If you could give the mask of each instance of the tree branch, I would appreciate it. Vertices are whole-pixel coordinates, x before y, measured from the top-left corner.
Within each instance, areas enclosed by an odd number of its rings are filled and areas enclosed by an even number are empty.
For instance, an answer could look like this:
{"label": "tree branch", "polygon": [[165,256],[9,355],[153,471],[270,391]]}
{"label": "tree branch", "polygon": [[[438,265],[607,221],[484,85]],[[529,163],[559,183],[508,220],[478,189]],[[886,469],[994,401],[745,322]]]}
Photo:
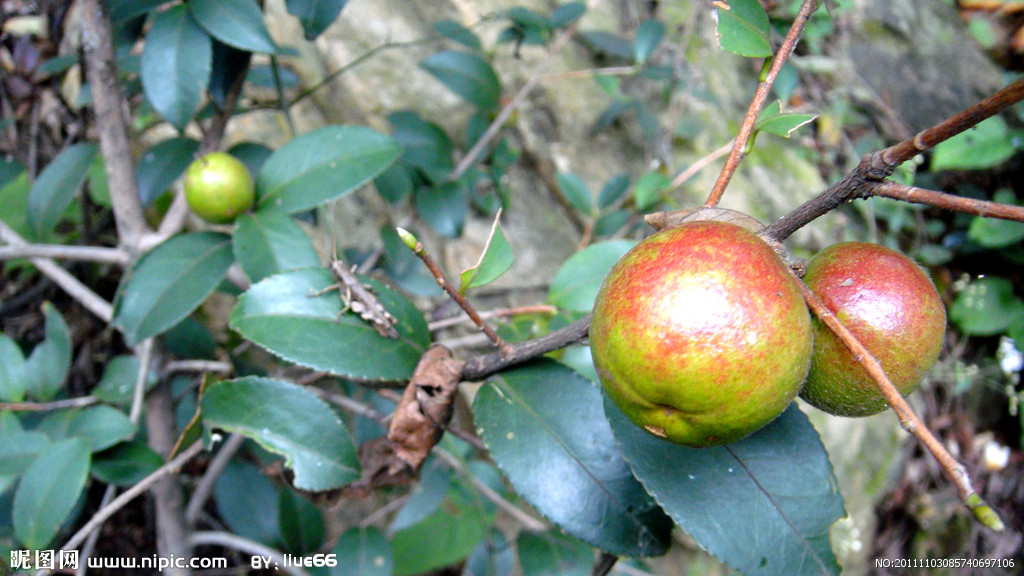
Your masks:
{"label": "tree branch", "polygon": [[1024,222],[1024,207],[962,197],[938,191],[900,184],[886,180],[879,182],[866,182],[864,186],[866,195],[885,197],[912,203],[922,204],[979,216]]}
{"label": "tree branch", "polygon": [[130,261],[130,255],[123,249],[94,246],[78,246],[42,244],[25,244],[20,246],[6,246],[0,247],[0,260],[9,260],[27,258],[63,259],[114,264],[125,267]]}
{"label": "tree branch", "polygon": [[462,374],[462,380],[477,381],[497,372],[552,351],[580,342],[587,337],[592,316],[588,315],[561,329],[541,337],[510,345],[508,353],[494,352],[468,360],[463,367]]}

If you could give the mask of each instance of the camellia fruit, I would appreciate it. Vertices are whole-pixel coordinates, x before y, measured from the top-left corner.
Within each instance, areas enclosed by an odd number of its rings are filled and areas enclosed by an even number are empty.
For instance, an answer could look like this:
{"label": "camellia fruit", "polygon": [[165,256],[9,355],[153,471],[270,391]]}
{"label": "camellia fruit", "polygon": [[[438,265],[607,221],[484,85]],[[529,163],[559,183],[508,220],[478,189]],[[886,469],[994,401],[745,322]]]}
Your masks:
{"label": "camellia fruit", "polygon": [[[880,245],[858,242],[847,242],[831,246],[815,255],[807,264],[804,281],[880,363],[886,374],[902,395],[906,396],[915,390],[940,353],[946,326],[945,307],[934,285],[924,270],[903,254]],[[815,347],[810,372],[801,397],[814,406],[835,415],[857,417],[878,413],[888,406],[877,386],[843,343],[825,325],[814,319]]]}
{"label": "camellia fruit", "polygon": [[190,209],[199,217],[209,222],[221,224],[231,222],[239,215],[252,208],[255,200],[255,194],[253,178],[244,163],[225,152],[215,151],[196,159],[186,170],[184,178],[184,193]]}
{"label": "camellia fruit", "polygon": [[683,445],[700,447],[736,442],[763,427],[780,415],[797,395],[808,372],[812,350],[812,333],[809,313],[793,277],[771,248],[751,231],[729,223],[697,220],[659,231],[638,244],[613,266],[598,292],[590,329],[590,343],[596,370],[610,399],[635,423],[654,434]]}

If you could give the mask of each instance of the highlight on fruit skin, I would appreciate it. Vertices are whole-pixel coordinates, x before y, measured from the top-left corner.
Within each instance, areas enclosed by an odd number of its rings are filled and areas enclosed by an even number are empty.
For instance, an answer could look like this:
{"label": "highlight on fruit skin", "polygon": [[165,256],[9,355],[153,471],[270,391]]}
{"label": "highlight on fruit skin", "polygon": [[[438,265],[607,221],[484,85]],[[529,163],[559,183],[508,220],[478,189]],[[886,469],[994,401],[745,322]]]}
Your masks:
{"label": "highlight on fruit skin", "polygon": [[639,243],[614,265],[598,292],[590,328],[590,344],[597,373],[608,396],[635,424],[658,436],[683,445],[701,447],[733,443],[760,429],[780,415],[797,395],[809,369],[812,346],[811,318],[793,277],[771,248],[751,231],[725,222],[697,221],[661,230]]}
{"label": "highlight on fruit skin", "polygon": [[213,151],[193,161],[187,169],[184,178],[184,192],[189,207],[197,216],[211,223],[223,224],[231,222],[238,216],[252,208],[255,201],[255,188],[252,176],[244,163],[226,152]]}
{"label": "highlight on fruit skin", "polygon": [[[808,262],[803,280],[879,362],[886,374],[900,393],[905,396],[913,392],[936,361],[941,350],[946,327],[946,311],[940,296],[926,272],[907,256],[883,246],[861,242],[845,242],[828,247],[817,254]],[[877,386],[842,342],[816,318],[814,324],[815,342],[811,369],[801,397],[813,406],[835,415],[853,417],[868,416],[885,410],[888,405]]]}

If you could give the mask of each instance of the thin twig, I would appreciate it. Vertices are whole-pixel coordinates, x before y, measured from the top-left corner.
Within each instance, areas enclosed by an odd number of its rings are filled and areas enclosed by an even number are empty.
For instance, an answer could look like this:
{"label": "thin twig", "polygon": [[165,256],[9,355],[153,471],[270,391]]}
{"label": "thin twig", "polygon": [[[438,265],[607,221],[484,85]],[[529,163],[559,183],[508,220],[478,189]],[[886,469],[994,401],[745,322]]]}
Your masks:
{"label": "thin twig", "polygon": [[513,365],[518,364],[552,351],[583,341],[588,333],[591,319],[590,314],[561,329],[541,337],[510,345],[511,350],[507,355],[496,352],[470,359],[464,365],[462,375],[463,380],[477,381]]}
{"label": "thin twig", "polygon": [[253,557],[259,556],[271,562],[275,565],[264,567],[267,569],[280,570],[292,576],[309,576],[308,572],[290,562],[286,562],[284,555],[280,552],[255,541],[227,532],[204,531],[191,534],[188,542],[193,546],[207,545],[218,546],[237,550]]}
{"label": "thin twig", "polygon": [[153,338],[146,338],[138,347],[136,352],[139,357],[139,367],[134,385],[132,403],[130,408],[129,419],[134,424],[138,424],[140,420],[143,408],[146,384],[148,379],[149,371],[149,365],[152,358],[154,341]]}
{"label": "thin twig", "polygon": [[16,412],[44,412],[72,408],[79,408],[89,406],[100,402],[95,396],[82,396],[73,398],[57,400],[49,402],[0,402],[0,411],[4,411],[8,410]]}
{"label": "thin twig", "polygon": [[129,254],[124,249],[92,246],[78,246],[39,244],[27,244],[20,246],[0,246],[0,260],[8,260],[28,258],[42,258],[68,260],[85,261],[114,264],[124,266],[128,264],[130,260]]}
{"label": "thin twig", "polygon": [[896,183],[888,180],[880,182],[865,182],[865,194],[889,198],[912,203],[922,204],[983,217],[996,218],[1024,222],[1024,207],[963,197],[942,192]]}
{"label": "thin twig", "polygon": [[[505,318],[513,316],[529,314],[554,314],[558,312],[557,307],[550,305],[534,305],[518,307],[497,309],[478,313],[482,319],[497,318]],[[445,318],[428,323],[428,328],[432,332],[451,327],[465,322],[464,318],[460,316],[454,316]]]}
{"label": "thin twig", "polygon": [[162,373],[165,376],[173,373],[182,372],[209,373],[229,374],[235,369],[230,362],[203,360],[179,360],[167,363],[163,368]]}
{"label": "thin twig", "polygon": [[982,500],[973,488],[967,471],[947,450],[913,411],[885,373],[880,363],[849,330],[828,307],[806,284],[790,271],[806,302],[811,310],[845,345],[875,383],[888,404],[898,416],[901,426],[911,434],[917,437],[947,473],[957,488],[961,499],[966,505],[984,525],[996,531],[1004,530],[1004,525],[994,510]]}
{"label": "thin twig", "polygon": [[748,143],[753,133],[758,118],[770,93],[773,84],[783,66],[795,48],[801,34],[811,15],[817,8],[818,4],[817,0],[804,0],[781,46],[773,58],[764,80],[759,83],[732,147],[730,154],[704,206],[713,207],[717,205],[737,168],[746,154]]}
{"label": "thin twig", "polygon": [[233,456],[244,443],[247,438],[240,433],[231,433],[212,459],[196,486],[185,512],[185,519],[190,525],[194,525],[214,488],[216,480],[227,466]]}
{"label": "thin twig", "polygon": [[733,146],[734,140],[733,140],[699,159],[689,166],[682,172],[674,178],[669,188],[674,189],[678,188],[705,167],[715,161],[729,153]]}

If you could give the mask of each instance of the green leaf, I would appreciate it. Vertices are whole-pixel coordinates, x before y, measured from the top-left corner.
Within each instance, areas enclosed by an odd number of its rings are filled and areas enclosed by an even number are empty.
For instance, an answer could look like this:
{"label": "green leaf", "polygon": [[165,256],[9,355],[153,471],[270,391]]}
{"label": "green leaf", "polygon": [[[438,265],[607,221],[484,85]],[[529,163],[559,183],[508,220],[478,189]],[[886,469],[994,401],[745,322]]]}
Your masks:
{"label": "green leaf", "polygon": [[128,487],[138,483],[165,463],[164,459],[150,448],[143,440],[134,441],[121,443],[93,455],[91,473],[95,478],[104,483],[122,487]]}
{"label": "green leaf", "polygon": [[496,280],[511,268],[515,260],[514,254],[500,224],[501,210],[499,210],[495,218],[486,244],[476,264],[472,267],[462,272],[460,276],[461,283],[460,293],[464,294],[470,289],[488,284]]}
{"label": "green leaf", "polygon": [[414,189],[413,178],[410,168],[400,163],[394,164],[373,180],[374,185],[381,197],[390,204],[394,205],[412,194]]}
{"label": "green leaf", "polygon": [[99,155],[95,155],[87,171],[88,186],[87,191],[90,199],[99,206],[109,209],[112,205],[109,190],[109,184],[103,158]]}
{"label": "green leaf", "polygon": [[91,452],[97,452],[103,450],[123,441],[131,439],[135,435],[136,425],[130,421],[125,413],[115,408],[104,405],[99,405],[78,410],[70,422],[68,430],[68,436],[81,437],[89,442]]}
{"label": "green leaf", "polygon": [[17,344],[4,334],[0,332],[0,401],[7,402],[22,402],[25,398],[25,382],[24,369],[25,359],[23,353]]}
{"label": "green leaf", "polygon": [[195,158],[199,148],[199,141],[186,137],[175,137],[163,141],[147,149],[140,159],[136,169],[136,175],[140,200],[144,206],[148,206],[169,188],[172,183],[182,174]]}
{"label": "green leaf", "polygon": [[665,510],[698,544],[746,576],[786,574],[790,576],[839,574],[839,567],[831,550],[829,530],[833,522],[845,514],[828,456],[816,432],[807,419],[794,405],[767,427],[743,440],[727,446],[697,449],[684,447],[654,436],[634,424],[606,398],[605,410],[615,437],[634,473]]}
{"label": "green leaf", "polygon": [[715,11],[718,21],[716,33],[721,48],[727,51],[750,57],[768,57],[772,56],[771,46],[769,41],[770,25],[767,14],[758,0],[728,0],[728,9],[723,8],[721,3],[717,3]]}
{"label": "green leaf", "polygon": [[612,177],[605,184],[602,188],[599,194],[599,202],[602,207],[609,205],[624,194],[629,189],[630,179],[628,174],[623,173]]}
{"label": "green leaf", "polygon": [[[92,395],[104,402],[115,404],[128,405],[132,400],[140,366],[138,358],[132,355],[119,355],[110,359],[105,366],[99,384],[92,390]],[[147,378],[146,387],[148,388],[155,384],[155,378],[151,376]]]}
{"label": "green leaf", "polygon": [[238,217],[234,222],[233,247],[235,258],[251,281],[256,282],[280,272],[319,265],[319,257],[308,236],[298,224],[288,215],[276,213],[246,213]]}
{"label": "green leaf", "polygon": [[390,532],[397,532],[416,524],[433,514],[442,503],[452,484],[452,470],[436,457],[429,457],[422,468],[419,481],[412,487],[408,498],[388,528]]}
{"label": "green leaf", "polygon": [[165,0],[108,0],[110,19],[113,24],[118,24],[145,13],[160,5],[165,3]]}
{"label": "green leaf", "polygon": [[556,183],[569,204],[572,207],[583,215],[591,215],[593,211],[593,205],[589,188],[586,184],[577,174],[561,172],[556,175]]}
{"label": "green leaf", "polygon": [[601,284],[613,265],[630,249],[634,246],[635,242],[628,240],[614,240],[594,244],[575,254],[566,261],[556,274],[549,289],[548,302],[564,310],[583,312],[592,311],[594,301]]}
{"label": "green leaf", "polygon": [[422,522],[393,534],[390,539],[394,563],[394,575],[399,576],[411,576],[451,565],[466,558],[475,547],[493,521],[493,514],[482,506],[478,495],[470,491],[461,481],[457,481],[449,492],[442,506]]}
{"label": "green leaf", "polygon": [[331,25],[335,21],[346,4],[348,0],[286,0],[287,11],[298,18],[304,30],[304,35],[307,40],[312,41]]}
{"label": "green leaf", "polygon": [[30,225],[37,236],[49,233],[64,215],[87,176],[94,157],[98,151],[98,147],[90,142],[69,146],[50,162],[33,183],[29,192],[27,217]]}
{"label": "green leaf", "polygon": [[788,138],[798,129],[816,119],[818,115],[810,114],[786,113],[781,112],[781,102],[777,99],[763,109],[755,124],[755,130],[768,132],[780,136]]}
{"label": "green leaf", "polygon": [[85,485],[90,464],[90,454],[88,443],[82,439],[70,439],[53,444],[42,450],[23,476],[14,495],[12,516],[15,534],[23,547],[31,549],[43,549],[51,542],[64,522],[68,519]]}
{"label": "green leaf", "polygon": [[557,28],[563,28],[570,25],[586,12],[587,7],[585,2],[570,2],[559,5],[552,13],[551,20],[551,24]]}
{"label": "green leaf", "polygon": [[478,55],[454,51],[443,51],[432,55],[419,64],[449,89],[471,104],[482,110],[493,110],[498,108],[501,91],[500,80],[489,63]]}
{"label": "green leaf", "polygon": [[523,534],[517,541],[518,556],[523,576],[586,576],[590,574],[594,556],[592,548],[574,539],[554,531],[541,534]]}
{"label": "green leaf", "polygon": [[646,20],[637,27],[636,39],[634,43],[634,56],[637,62],[641,64],[646,63],[650,55],[657,47],[663,39],[666,31],[664,23],[658,20]]}
{"label": "green leaf", "polygon": [[72,344],[69,329],[59,312],[48,302],[44,302],[42,308],[45,319],[45,339],[31,353],[23,366],[22,375],[27,395],[36,399],[45,401],[53,399],[62,388],[71,364],[72,356]]}
{"label": "green leaf", "polygon": [[[1024,223],[1015,221],[975,216],[971,221],[968,230],[968,237],[982,246],[995,249],[1002,248],[1016,244],[1024,239]],[[1018,205],[1016,197],[1011,190],[1005,189],[997,192],[993,197],[993,201],[1011,205]]]}
{"label": "green leaf", "polygon": [[485,538],[481,540],[470,554],[463,566],[463,574],[475,576],[509,576],[513,574],[516,561],[515,553],[513,548],[499,529],[492,526],[486,533]]}
{"label": "green leaf", "polygon": [[645,173],[638,179],[633,194],[637,210],[644,211],[654,206],[662,200],[665,192],[669,190],[672,180],[660,172],[653,171]]}
{"label": "green leaf", "polygon": [[672,523],[651,499],[633,476],[621,454],[603,413],[600,389],[568,367],[548,359],[506,371],[492,378],[478,393],[473,405],[473,413],[483,439],[493,459],[518,493],[539,512],[567,533],[596,547],[622,556],[650,556],[663,554],[668,548]]}
{"label": "green leaf", "polygon": [[207,387],[201,399],[201,412],[205,426],[239,433],[254,440],[267,450],[284,456],[286,466],[295,471],[294,484],[298,489],[315,491],[328,490],[346,485],[359,478],[360,466],[351,438],[336,414],[328,405],[304,388],[286,382],[256,377],[246,377],[234,380],[222,381]]}
{"label": "green leaf", "polygon": [[402,154],[399,145],[391,138],[365,127],[357,126],[329,126],[297,137],[276,151],[266,160],[256,180],[259,210],[287,213],[299,212],[344,196],[387,169]]}
{"label": "green leaf", "polygon": [[1018,143],[1020,136],[1011,132],[1005,120],[997,115],[983,121],[972,128],[953,137],[935,146],[932,152],[931,171],[950,170],[972,170],[990,168],[1002,164],[1014,155],[1023,146]]}
{"label": "green leaf", "polygon": [[446,38],[475,50],[481,49],[482,45],[478,36],[460,23],[452,20],[442,20],[433,23],[433,27],[436,32]]}
{"label": "green leaf", "polygon": [[24,474],[42,451],[52,443],[46,434],[38,431],[16,431],[11,433],[0,434],[0,477],[16,477]]}
{"label": "green leaf", "polygon": [[120,327],[129,346],[133,346],[143,340],[171,328],[199,306],[220,282],[233,260],[231,249],[231,238],[224,234],[209,232],[179,234],[158,246],[141,258],[122,282],[115,300],[113,325]]}
{"label": "green leaf", "polygon": [[151,13],[151,27],[147,35],[140,63],[140,74],[144,93],[153,107],[163,118],[180,131],[187,125],[199,104],[210,77],[212,62],[212,40],[190,15],[187,5],[174,5],[167,10]]}
{"label": "green leaf", "polygon": [[1024,300],[1014,295],[1014,285],[1007,278],[996,276],[985,276],[972,282],[958,294],[949,309],[949,319],[967,335],[990,336],[1006,332],[1014,322],[1024,317]]}
{"label": "green leaf", "polygon": [[[21,169],[12,176],[10,180],[0,188],[0,218],[14,230],[23,236],[32,238],[34,233],[28,222],[28,199],[31,187],[25,170]],[[16,162],[7,163],[0,158],[0,167],[15,166],[21,166]]]}
{"label": "green leaf", "polygon": [[214,496],[219,515],[236,534],[267,545],[275,545],[280,533],[279,522],[279,495],[274,483],[251,464],[232,459],[217,478],[214,490]]}
{"label": "green leaf", "polygon": [[447,182],[434,187],[424,187],[419,189],[415,195],[416,208],[422,218],[437,232],[450,238],[461,237],[468,211],[468,194],[465,187],[459,182]]}
{"label": "green leaf", "polygon": [[388,120],[394,127],[393,138],[399,143],[403,150],[401,158],[402,162],[417,168],[432,182],[437,183],[443,182],[454,165],[452,161],[453,146],[445,131],[439,126],[424,120],[414,112],[401,111],[389,115]]}
{"label": "green leaf", "polygon": [[337,557],[338,565],[324,572],[330,576],[391,576],[393,568],[391,546],[384,534],[378,529],[371,527],[356,527],[350,529],[341,535],[331,552]]}
{"label": "green leaf", "polygon": [[393,339],[382,336],[368,323],[351,311],[341,315],[341,299],[337,292],[317,293],[336,282],[325,267],[287,272],[267,278],[253,286],[241,296],[230,318],[230,326],[244,337],[291,362],[337,375],[368,380],[400,381],[408,379],[430,342],[430,334],[422,314],[400,294],[369,278],[362,278],[375,292],[378,299],[397,320],[396,329],[401,337]]}
{"label": "green leaf", "polygon": [[239,49],[253,52],[274,53],[280,52],[264,25],[262,12],[252,0],[190,0],[187,5],[196,22],[212,36],[225,44]]}
{"label": "green leaf", "polygon": [[303,556],[311,553],[318,549],[323,541],[324,531],[324,522],[319,510],[309,501],[292,490],[285,490],[280,493],[278,512],[280,532],[285,550],[297,556]]}

